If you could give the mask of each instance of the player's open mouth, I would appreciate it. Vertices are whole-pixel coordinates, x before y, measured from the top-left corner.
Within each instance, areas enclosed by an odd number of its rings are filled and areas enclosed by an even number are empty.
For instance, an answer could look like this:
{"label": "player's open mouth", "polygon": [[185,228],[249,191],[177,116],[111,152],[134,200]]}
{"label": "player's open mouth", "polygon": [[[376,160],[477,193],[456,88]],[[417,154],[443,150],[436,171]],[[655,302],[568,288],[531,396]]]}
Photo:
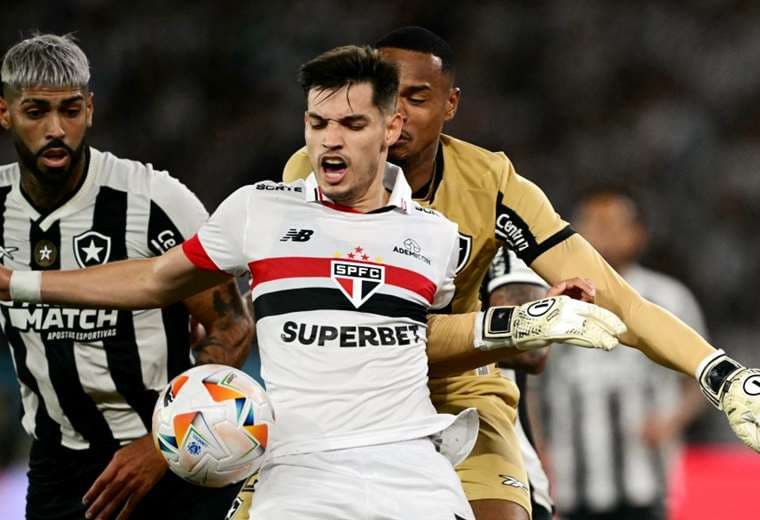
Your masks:
{"label": "player's open mouth", "polygon": [[320,161],[320,167],[326,181],[331,184],[336,184],[340,182],[346,174],[348,166],[347,161],[343,158],[339,156],[323,156]]}
{"label": "player's open mouth", "polygon": [[52,148],[45,151],[41,156],[41,160],[44,165],[49,168],[62,168],[68,163],[69,159],[68,151],[63,148]]}

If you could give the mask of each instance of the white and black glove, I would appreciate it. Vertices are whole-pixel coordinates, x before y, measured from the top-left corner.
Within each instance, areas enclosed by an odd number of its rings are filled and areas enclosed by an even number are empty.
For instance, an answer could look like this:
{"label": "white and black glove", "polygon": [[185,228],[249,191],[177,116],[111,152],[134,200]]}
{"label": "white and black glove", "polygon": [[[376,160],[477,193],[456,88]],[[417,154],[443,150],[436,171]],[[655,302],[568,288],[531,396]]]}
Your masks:
{"label": "white and black glove", "polygon": [[588,348],[597,348],[609,351],[619,343],[619,338],[626,330],[624,323],[611,312],[598,306],[564,296],[555,296],[514,307],[496,306],[484,311],[482,320],[476,320],[475,347],[482,350],[511,347],[521,351],[533,350],[545,347],[553,343],[565,343]]}
{"label": "white and black glove", "polygon": [[744,444],[756,451],[760,452],[760,369],[748,369],[725,354],[721,349],[701,362],[696,374],[700,389],[711,403],[726,414],[729,424],[735,433]]}

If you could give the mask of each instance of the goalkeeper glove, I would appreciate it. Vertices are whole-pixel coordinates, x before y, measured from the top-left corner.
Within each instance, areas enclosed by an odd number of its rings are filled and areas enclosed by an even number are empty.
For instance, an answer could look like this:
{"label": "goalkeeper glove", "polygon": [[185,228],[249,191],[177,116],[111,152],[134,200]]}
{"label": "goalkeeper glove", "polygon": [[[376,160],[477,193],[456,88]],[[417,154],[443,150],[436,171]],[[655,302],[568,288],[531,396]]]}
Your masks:
{"label": "goalkeeper glove", "polygon": [[475,347],[482,350],[511,347],[521,351],[533,350],[545,347],[553,343],[566,343],[589,348],[598,348],[609,351],[619,343],[618,337],[626,331],[626,327],[620,319],[612,313],[596,305],[572,299],[566,296],[558,296],[531,302],[515,307],[498,306],[489,308],[483,315],[483,320],[476,319]]}
{"label": "goalkeeper glove", "polygon": [[748,369],[726,355],[723,350],[719,350],[703,360],[698,367],[696,375],[701,390],[710,402],[725,413],[732,429],[744,444],[756,451],[760,452],[760,369]]}

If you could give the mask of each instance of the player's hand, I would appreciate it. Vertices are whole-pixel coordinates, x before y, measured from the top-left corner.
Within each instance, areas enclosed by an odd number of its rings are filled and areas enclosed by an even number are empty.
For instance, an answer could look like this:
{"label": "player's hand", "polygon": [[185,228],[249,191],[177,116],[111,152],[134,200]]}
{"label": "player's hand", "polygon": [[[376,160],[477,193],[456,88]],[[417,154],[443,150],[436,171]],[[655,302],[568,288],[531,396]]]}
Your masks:
{"label": "player's hand", "polygon": [[476,348],[483,350],[491,350],[495,348],[512,347],[522,351],[539,349],[554,343],[566,343],[583,347],[610,350],[619,343],[619,337],[626,331],[626,327],[620,319],[612,313],[593,304],[571,299],[567,296],[558,296],[527,303],[516,307],[492,307],[485,312],[480,331],[476,330]]}
{"label": "player's hand", "polygon": [[150,434],[131,443],[117,451],[108,465],[83,497],[83,503],[89,506],[84,516],[89,520],[106,520],[111,518],[118,512],[117,520],[127,519],[139,502],[156,484],[163,476],[167,468],[166,461],[156,449]]}
{"label": "player's hand", "polygon": [[584,302],[593,303],[595,298],[596,292],[594,284],[590,279],[580,278],[575,278],[561,281],[550,288],[547,293],[546,297],[551,297],[564,295],[576,300],[580,300]]}
{"label": "player's hand", "polygon": [[703,360],[697,372],[697,376],[700,388],[711,403],[719,408],[726,414],[730,427],[744,444],[760,453],[760,369],[748,369],[726,355],[724,351],[720,350]]}

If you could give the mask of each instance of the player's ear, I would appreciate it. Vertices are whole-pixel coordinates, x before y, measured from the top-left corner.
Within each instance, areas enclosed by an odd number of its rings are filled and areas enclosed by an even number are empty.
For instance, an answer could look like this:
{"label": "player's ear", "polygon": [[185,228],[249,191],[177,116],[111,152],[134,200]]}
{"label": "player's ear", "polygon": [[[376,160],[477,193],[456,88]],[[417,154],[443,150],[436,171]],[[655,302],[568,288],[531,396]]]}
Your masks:
{"label": "player's ear", "polygon": [[0,97],[0,124],[5,130],[9,130],[11,126],[9,107],[8,102],[5,97]]}
{"label": "player's ear", "polygon": [[461,97],[461,89],[457,87],[452,87],[449,91],[446,103],[445,117],[444,121],[449,121],[454,118],[458,109],[459,102]]}
{"label": "player's ear", "polygon": [[400,113],[396,110],[393,115],[388,118],[388,122],[386,128],[385,142],[386,146],[390,146],[397,141],[400,136],[401,131],[403,126],[403,118]]}
{"label": "player's ear", "polygon": [[88,92],[86,99],[86,108],[87,126],[88,128],[92,127],[94,111],[94,101],[93,103],[94,95],[92,92]]}

